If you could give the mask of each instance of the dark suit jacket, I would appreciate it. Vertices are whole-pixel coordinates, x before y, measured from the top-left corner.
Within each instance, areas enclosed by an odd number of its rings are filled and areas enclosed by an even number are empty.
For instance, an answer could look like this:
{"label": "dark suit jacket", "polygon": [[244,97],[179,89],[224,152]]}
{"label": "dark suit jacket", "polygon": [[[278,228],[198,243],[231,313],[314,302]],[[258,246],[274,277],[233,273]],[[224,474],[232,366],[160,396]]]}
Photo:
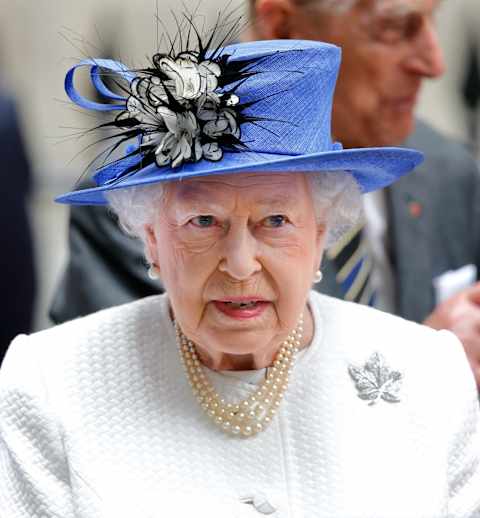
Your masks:
{"label": "dark suit jacket", "polygon": [[19,333],[31,331],[35,289],[34,268],[31,233],[27,216],[26,199],[30,185],[30,171],[14,105],[11,99],[0,94],[0,176],[3,186],[3,194],[0,206],[0,220],[2,224],[1,240],[2,248],[0,255],[0,316],[0,364],[10,340]]}
{"label": "dark suit jacket", "polygon": [[[398,315],[421,322],[435,307],[432,279],[443,272],[473,263],[480,269],[480,176],[474,160],[463,147],[447,139],[423,123],[418,123],[416,131],[406,145],[422,150],[427,155],[424,164],[388,189],[389,211],[389,230],[392,243],[391,256],[396,277]],[[110,306],[158,292],[158,285],[147,277],[140,243],[122,234],[112,216],[102,207],[72,207],[70,231],[70,260],[51,309],[51,317],[57,323]],[[324,278],[318,289],[333,296],[342,297],[336,281],[333,264],[324,258],[323,268]],[[421,214],[418,218],[411,215],[411,202],[416,202],[421,208]]]}

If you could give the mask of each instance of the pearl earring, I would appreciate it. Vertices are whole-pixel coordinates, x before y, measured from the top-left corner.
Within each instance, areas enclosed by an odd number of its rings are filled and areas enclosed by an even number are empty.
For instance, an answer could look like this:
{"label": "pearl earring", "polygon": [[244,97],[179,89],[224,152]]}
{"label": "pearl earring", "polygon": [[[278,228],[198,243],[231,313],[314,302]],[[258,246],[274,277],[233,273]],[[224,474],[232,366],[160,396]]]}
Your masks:
{"label": "pearl earring", "polygon": [[155,280],[159,279],[159,271],[158,267],[154,264],[151,264],[149,268],[148,269],[148,276],[151,280]]}
{"label": "pearl earring", "polygon": [[317,284],[321,282],[323,278],[323,275],[321,271],[319,270],[317,270],[314,276],[314,283]]}

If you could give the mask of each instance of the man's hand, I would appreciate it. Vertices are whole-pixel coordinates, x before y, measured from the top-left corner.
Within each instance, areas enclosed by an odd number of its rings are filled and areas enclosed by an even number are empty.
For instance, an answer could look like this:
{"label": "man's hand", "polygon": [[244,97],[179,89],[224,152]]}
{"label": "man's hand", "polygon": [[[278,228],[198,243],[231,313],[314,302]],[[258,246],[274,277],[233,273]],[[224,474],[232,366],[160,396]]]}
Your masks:
{"label": "man's hand", "polygon": [[453,332],[462,342],[474,374],[477,385],[480,390],[480,281],[473,286],[464,290],[439,304],[423,323],[428,326],[434,329],[447,329]]}

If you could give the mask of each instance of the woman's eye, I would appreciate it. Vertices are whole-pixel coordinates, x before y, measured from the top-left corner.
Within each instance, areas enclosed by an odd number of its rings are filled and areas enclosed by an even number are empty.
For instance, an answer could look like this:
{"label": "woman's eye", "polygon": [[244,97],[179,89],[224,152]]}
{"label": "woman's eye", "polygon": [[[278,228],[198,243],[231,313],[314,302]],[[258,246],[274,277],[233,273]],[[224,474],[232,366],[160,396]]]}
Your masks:
{"label": "woman's eye", "polygon": [[284,225],[288,220],[286,216],[280,215],[273,215],[268,217],[264,220],[266,226],[272,228],[278,228],[284,226]]}
{"label": "woman's eye", "polygon": [[195,217],[190,220],[190,223],[197,227],[206,228],[213,226],[215,223],[215,219],[213,216],[207,215],[201,215],[196,217]]}

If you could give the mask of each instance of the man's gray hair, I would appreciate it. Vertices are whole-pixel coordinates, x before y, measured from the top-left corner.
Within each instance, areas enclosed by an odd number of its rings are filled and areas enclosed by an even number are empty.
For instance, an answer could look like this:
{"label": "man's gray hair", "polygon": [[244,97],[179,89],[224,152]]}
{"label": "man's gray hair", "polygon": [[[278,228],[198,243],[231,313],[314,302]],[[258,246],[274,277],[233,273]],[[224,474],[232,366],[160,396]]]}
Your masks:
{"label": "man's gray hair", "polygon": [[306,5],[308,4],[311,5],[315,4],[319,7],[326,10],[327,9],[337,13],[342,13],[347,11],[359,0],[295,0],[297,4]]}
{"label": "man's gray hair", "polygon": [[336,5],[339,10],[345,11],[351,8],[356,4],[358,0],[323,0],[323,4],[324,3],[329,7],[333,7],[335,9]]}
{"label": "man's gray hair", "polygon": [[[343,13],[349,10],[359,0],[293,0],[297,5],[306,6],[313,6],[321,8],[321,9],[333,11],[335,13]],[[250,5],[253,10],[256,0],[250,0]]]}
{"label": "man's gray hair", "polygon": [[[310,173],[306,176],[310,183],[318,224],[327,224],[327,232],[326,247],[331,246],[358,222],[362,214],[362,203],[361,194],[358,184],[350,174],[342,171]],[[109,204],[118,217],[121,228],[129,235],[140,238],[146,246],[146,238],[145,226],[153,224],[158,214],[159,208],[163,202],[166,184],[158,183],[152,185],[132,187],[125,189],[112,190],[106,194]],[[147,255],[147,260],[151,259]]]}

